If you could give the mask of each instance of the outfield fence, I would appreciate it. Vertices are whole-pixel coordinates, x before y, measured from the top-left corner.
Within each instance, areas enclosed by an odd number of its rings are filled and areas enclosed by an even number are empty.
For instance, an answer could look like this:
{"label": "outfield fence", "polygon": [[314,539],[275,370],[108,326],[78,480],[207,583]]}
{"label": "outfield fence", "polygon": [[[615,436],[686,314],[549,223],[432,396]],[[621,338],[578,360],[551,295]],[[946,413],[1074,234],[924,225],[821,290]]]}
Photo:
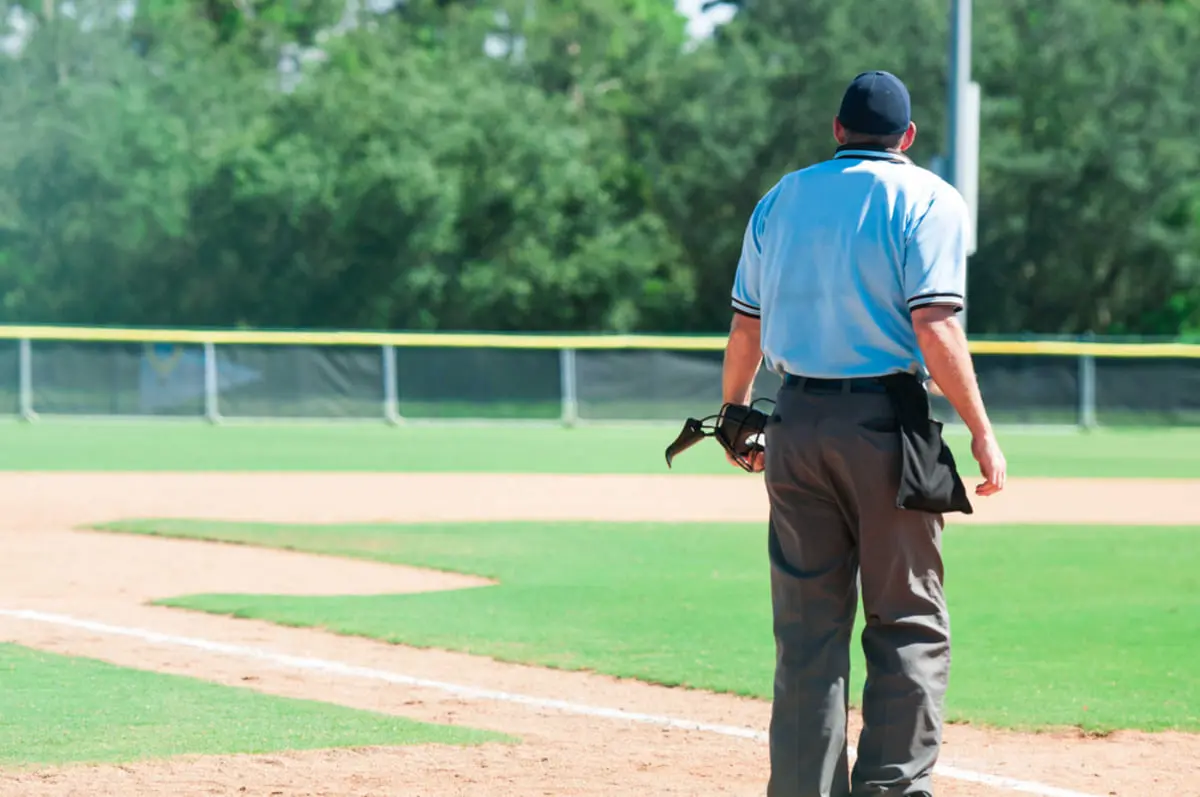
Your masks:
{"label": "outfield fence", "polygon": [[[723,337],[525,335],[144,329],[0,326],[0,412],[32,420],[44,416],[167,417],[207,419],[371,419],[392,422],[457,419],[534,420],[567,424],[607,421],[680,421],[688,415],[709,415],[719,404]],[[971,341],[983,394],[999,423],[1066,425],[1200,425],[1200,343],[1038,339]],[[773,396],[779,379],[764,370],[755,384],[756,395]],[[947,405],[939,399],[934,410],[948,423],[956,420]]]}

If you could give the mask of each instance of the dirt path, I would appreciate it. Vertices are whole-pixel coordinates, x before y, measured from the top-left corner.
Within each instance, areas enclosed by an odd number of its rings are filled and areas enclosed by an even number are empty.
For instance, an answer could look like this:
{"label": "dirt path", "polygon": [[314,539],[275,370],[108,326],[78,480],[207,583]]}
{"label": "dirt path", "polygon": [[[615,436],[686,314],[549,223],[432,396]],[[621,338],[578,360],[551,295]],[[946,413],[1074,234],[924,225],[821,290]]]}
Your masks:
{"label": "dirt path", "polygon": [[[626,476],[439,474],[153,474],[0,474],[0,499],[5,506],[18,505],[20,514],[4,526],[26,530],[57,530],[72,525],[126,517],[189,517],[231,520],[294,522],[449,521],[465,520],[766,521],[768,505],[759,476]],[[1003,494],[987,500],[976,499],[974,515],[953,517],[953,523],[1094,523],[1164,525],[1181,524],[1200,525],[1200,505],[1196,480],[1031,479],[1011,481]]]}
{"label": "dirt path", "polygon": [[[226,545],[69,531],[76,524],[127,517],[172,516],[309,521],[601,517],[636,519],[690,518],[702,506],[706,519],[723,519],[758,519],[762,513],[761,488],[751,479],[668,479],[659,494],[635,480],[617,485],[609,478],[434,477],[110,475],[0,475],[0,499],[7,508],[0,530],[0,608],[53,612],[115,625],[354,665],[423,679],[763,731],[770,707],[757,701],[507,664],[460,654],[411,648],[143,605],[155,597],[209,591],[326,594],[401,592],[479,586],[480,580],[419,570]],[[433,747],[300,753],[253,757],[203,757],[116,767],[75,767],[35,772],[0,772],[0,795],[229,795],[423,795],[762,795],[767,751],[762,741],[572,714],[550,708],[458,696],[430,688],[281,667],[269,661],[0,616],[0,639],[67,654],[92,656],[122,665],[182,674],[282,695],[322,700],[431,721],[495,729],[520,736],[522,743],[463,749]],[[1090,740],[1073,733],[1026,735],[956,726],[947,728],[944,765],[1048,784],[1090,795],[1129,797],[1200,795],[1200,737],[1126,733]],[[1154,515],[1162,522],[1196,522],[1195,482],[1136,485],[1139,497],[1178,498],[1177,512]],[[1070,489],[1090,499],[1088,513],[1109,518],[1127,499],[1119,482]],[[938,797],[1002,797],[1015,791],[940,777]],[[988,511],[1051,521],[1056,511],[1017,503]],[[1019,496],[1062,495],[1061,485],[1028,484],[1013,489]]]}

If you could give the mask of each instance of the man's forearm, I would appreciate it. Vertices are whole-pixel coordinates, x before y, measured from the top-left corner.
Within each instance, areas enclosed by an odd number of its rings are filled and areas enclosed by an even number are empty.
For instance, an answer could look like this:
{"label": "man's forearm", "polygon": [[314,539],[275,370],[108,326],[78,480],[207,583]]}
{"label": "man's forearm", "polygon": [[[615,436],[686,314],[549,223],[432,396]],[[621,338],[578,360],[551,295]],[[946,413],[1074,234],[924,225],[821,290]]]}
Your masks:
{"label": "man's forearm", "polygon": [[723,370],[723,402],[746,405],[750,402],[754,379],[762,362],[761,341],[761,320],[735,313],[725,352]]}
{"label": "man's forearm", "polygon": [[974,436],[986,436],[993,433],[979,389],[965,334],[957,319],[951,316],[944,316],[928,322],[915,324],[919,344],[931,377]]}

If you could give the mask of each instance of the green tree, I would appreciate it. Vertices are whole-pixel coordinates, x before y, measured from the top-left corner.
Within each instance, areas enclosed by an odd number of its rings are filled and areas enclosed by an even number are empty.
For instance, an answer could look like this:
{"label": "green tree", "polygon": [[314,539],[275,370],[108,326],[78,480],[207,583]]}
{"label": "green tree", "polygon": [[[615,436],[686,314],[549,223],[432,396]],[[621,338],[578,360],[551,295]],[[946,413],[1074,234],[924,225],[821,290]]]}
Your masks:
{"label": "green tree", "polygon": [[134,323],[161,313],[180,274],[177,255],[188,248],[191,193],[210,179],[226,150],[240,146],[244,108],[254,103],[255,83],[243,81],[232,61],[214,57],[203,29],[183,17],[174,20],[175,37],[148,53],[138,54],[130,47],[129,22],[112,12],[111,4],[76,2],[73,14],[44,15],[32,29],[19,58],[0,59],[0,99],[6,110],[0,154],[0,205],[3,209],[3,258],[0,262],[0,301],[9,320]]}
{"label": "green tree", "polygon": [[[508,77],[507,69],[477,52],[482,35],[427,48],[397,47],[413,33],[399,16],[330,44],[328,62],[312,69],[294,92],[278,102],[264,137],[222,190],[204,200],[213,220],[201,224],[211,257],[232,263],[255,289],[236,311],[242,319],[269,317],[276,323],[327,326],[526,329],[631,329],[640,326],[648,286],[660,285],[666,299],[687,303],[687,275],[672,267],[671,242],[654,217],[625,213],[605,190],[600,168],[608,145],[577,125],[570,104]],[[229,216],[253,222],[230,225]]]}
{"label": "green tree", "polygon": [[1168,310],[1197,285],[1197,203],[1200,157],[1189,139],[1200,122],[1200,107],[1190,99],[1200,61],[1200,27],[1179,25],[1174,13],[1163,5],[1067,0],[1049,6],[1033,0],[980,4],[976,67],[985,95],[981,175],[980,249],[972,264],[973,327],[979,331],[1176,333],[1188,309]]}
{"label": "green tree", "polygon": [[[757,199],[784,173],[830,156],[830,119],[846,81],[863,69],[884,68],[900,73],[912,89],[919,134],[912,155],[923,165],[943,149],[947,10],[943,0],[914,0],[901,15],[882,15],[868,0],[759,0],[741,3],[736,18],[709,41],[689,43],[673,5],[659,0],[405,0],[383,14],[333,0],[141,0],[134,5],[88,0],[23,0],[0,8],[20,56],[0,56],[0,100],[7,111],[0,147],[0,312],[10,321],[505,329],[720,331],[729,323],[728,293],[746,221]],[[969,271],[973,331],[1172,333],[1200,328],[1200,163],[1190,140],[1200,109],[1189,100],[1200,65],[1200,9],[1195,2],[976,0],[975,71],[984,91],[979,250]]]}

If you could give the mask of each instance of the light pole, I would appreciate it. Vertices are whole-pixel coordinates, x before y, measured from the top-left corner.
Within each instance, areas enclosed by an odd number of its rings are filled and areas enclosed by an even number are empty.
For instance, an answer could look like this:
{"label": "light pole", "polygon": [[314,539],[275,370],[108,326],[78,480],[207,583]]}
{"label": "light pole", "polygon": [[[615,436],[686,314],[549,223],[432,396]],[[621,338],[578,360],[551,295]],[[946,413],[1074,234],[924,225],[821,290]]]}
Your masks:
{"label": "light pole", "polygon": [[[980,86],[971,80],[972,19],[972,0],[950,0],[950,19],[947,124],[948,129],[945,176],[962,194],[968,206],[970,217],[967,254],[973,254],[976,249],[977,225]],[[965,310],[961,321],[966,326]]]}
{"label": "light pole", "polygon": [[947,121],[948,125],[948,179],[957,187],[961,185],[962,163],[961,145],[962,141],[962,114],[965,109],[965,96],[971,73],[971,0],[950,0],[950,33],[949,40]]}

